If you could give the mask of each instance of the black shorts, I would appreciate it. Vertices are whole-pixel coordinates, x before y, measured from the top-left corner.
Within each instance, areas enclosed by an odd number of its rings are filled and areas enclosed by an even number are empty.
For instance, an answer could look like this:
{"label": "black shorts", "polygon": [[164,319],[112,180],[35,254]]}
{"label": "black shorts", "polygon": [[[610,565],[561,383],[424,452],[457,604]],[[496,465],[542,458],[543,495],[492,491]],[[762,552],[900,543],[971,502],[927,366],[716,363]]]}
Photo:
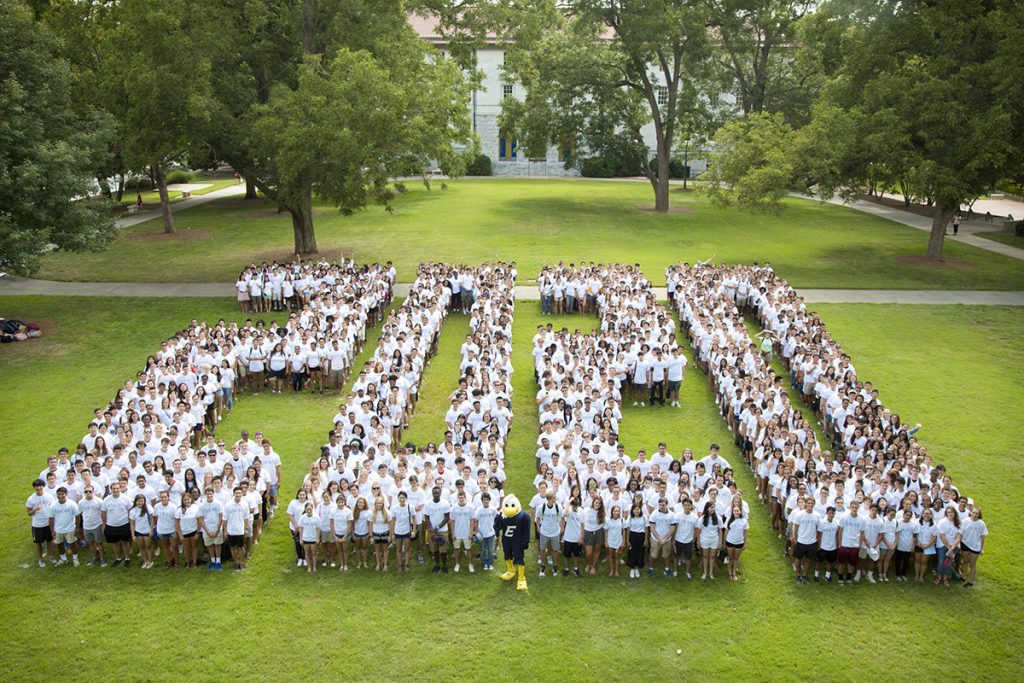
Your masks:
{"label": "black shorts", "polygon": [[826,550],[819,548],[817,551],[816,557],[817,561],[834,564],[837,560],[838,556],[838,549]]}
{"label": "black shorts", "polygon": [[376,533],[373,536],[373,543],[380,545],[386,545],[389,541],[389,533],[380,534]]}
{"label": "black shorts", "polygon": [[32,526],[32,532],[33,542],[37,544],[52,542],[53,536],[49,526],[41,527]]}
{"label": "black shorts", "polygon": [[127,524],[119,526],[106,526],[104,530],[104,537],[108,543],[126,542],[131,541],[130,526]]}
{"label": "black shorts", "polygon": [[244,547],[245,537],[244,535],[227,535],[227,545],[232,548],[237,547]]}
{"label": "black shorts", "polygon": [[686,543],[674,541],[675,555],[677,559],[681,558],[685,561],[692,559],[694,548],[694,542],[692,541]]}
{"label": "black shorts", "polygon": [[794,555],[795,559],[813,559],[817,553],[817,544],[813,543],[809,544],[797,543],[794,550]]}
{"label": "black shorts", "polygon": [[568,558],[573,557],[582,557],[582,548],[581,543],[565,541],[563,544],[563,550],[562,552],[563,556]]}
{"label": "black shorts", "polygon": [[743,549],[744,547],[744,543],[734,543],[726,541],[725,545],[726,545],[727,548],[739,549]]}
{"label": "black shorts", "polygon": [[196,536],[197,535],[197,531],[193,531],[188,533],[183,533],[182,536],[184,538],[192,538]]}
{"label": "black shorts", "polygon": [[267,377],[270,379],[284,378],[286,373],[285,369],[279,370],[275,370],[271,369],[268,373]]}
{"label": "black shorts", "polygon": [[965,545],[964,545],[961,540],[961,547],[963,551],[969,552],[976,555],[980,552],[971,548]]}

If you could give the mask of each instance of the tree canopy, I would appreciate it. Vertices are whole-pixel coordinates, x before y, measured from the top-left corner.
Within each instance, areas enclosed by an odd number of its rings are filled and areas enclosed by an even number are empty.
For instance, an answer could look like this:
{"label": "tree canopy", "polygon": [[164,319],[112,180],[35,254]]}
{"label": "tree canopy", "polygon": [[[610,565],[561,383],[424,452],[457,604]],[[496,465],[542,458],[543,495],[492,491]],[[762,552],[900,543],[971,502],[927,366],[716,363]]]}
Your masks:
{"label": "tree canopy", "polygon": [[56,55],[56,44],[45,28],[34,20],[30,11],[21,3],[0,2],[0,118],[0,270],[29,274],[37,267],[40,255],[48,248],[75,250],[96,250],[104,248],[113,235],[113,218],[106,203],[80,200],[91,192],[97,161],[107,153],[106,142],[111,131],[110,120],[99,111],[77,109],[72,102],[72,80],[70,66]]}

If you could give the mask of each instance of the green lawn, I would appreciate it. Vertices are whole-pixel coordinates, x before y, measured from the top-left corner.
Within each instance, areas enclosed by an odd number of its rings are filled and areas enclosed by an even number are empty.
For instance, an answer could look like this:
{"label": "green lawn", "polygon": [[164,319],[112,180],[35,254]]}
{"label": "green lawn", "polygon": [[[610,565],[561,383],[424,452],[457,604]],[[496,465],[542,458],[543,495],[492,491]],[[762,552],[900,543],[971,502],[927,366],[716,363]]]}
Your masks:
{"label": "green lawn", "polygon": [[[949,240],[945,250],[949,264],[922,263],[928,234],[853,210],[811,201],[790,199],[779,215],[768,215],[715,206],[696,192],[672,192],[673,212],[662,215],[649,210],[654,198],[646,183],[557,180],[474,179],[450,182],[444,191],[436,181],[431,192],[411,181],[408,194],[397,199],[393,215],[376,206],[347,218],[326,207],[319,207],[315,222],[322,256],[354,255],[358,261],[395,260],[401,281],[411,281],[420,258],[476,263],[493,258],[516,259],[524,280],[534,278],[542,265],[562,260],[628,261],[641,263],[651,278],[661,282],[665,266],[680,259],[694,261],[713,257],[720,262],[769,261],[797,287],[928,289],[1024,289],[1024,263]],[[175,215],[180,234],[164,239],[159,223],[151,221],[125,230],[107,253],[46,255],[39,277],[66,280],[115,281],[231,281],[244,261],[290,257],[293,243],[291,220],[271,203],[226,199]]]}
{"label": "green lawn", "polygon": [[978,232],[974,234],[980,237],[1012,246],[1020,248],[1024,248],[1024,236],[1020,236],[1013,233],[1001,231],[993,231],[991,232]]}
{"label": "green lawn", "polygon": [[[192,196],[199,196],[237,184],[236,179],[232,176],[228,176],[221,174],[199,174],[194,176],[192,180],[187,181],[191,184],[207,184],[207,187],[192,191]],[[147,190],[141,192],[143,203],[147,206],[160,203],[160,199],[158,190]],[[122,199],[122,204],[126,206],[136,204],[136,196],[140,191],[125,189]],[[169,194],[170,201],[174,203],[183,200],[182,192],[172,190]]]}
{"label": "green lawn", "polygon": [[[0,347],[0,482],[7,493],[0,502],[0,599],[5,616],[0,631],[10,680],[51,679],[74,671],[78,680],[140,679],[371,680],[722,680],[893,679],[895,670],[913,670],[915,677],[991,681],[1017,680],[1024,667],[1024,627],[1019,617],[1024,579],[1015,554],[1024,537],[1015,520],[1024,482],[1022,412],[1024,408],[1024,320],[1019,309],[992,307],[833,305],[817,306],[865,379],[874,381],[887,405],[925,426],[921,437],[981,506],[992,532],[975,591],[896,584],[835,588],[795,586],[763,509],[755,503],[743,581],[702,584],[682,580],[536,579],[526,595],[486,574],[434,576],[417,567],[411,576],[297,572],[284,519],[274,519],[246,574],[35,568],[23,501],[47,454],[79,437],[90,415],[163,339],[190,318],[238,317],[228,300],[73,299],[0,297],[5,315],[45,320],[49,333],[39,340]],[[262,427],[285,458],[285,491],[294,488],[325,437],[335,398],[245,395],[220,428],[224,436]],[[674,453],[687,445],[702,454],[710,441],[721,441],[727,458],[738,460],[702,376],[691,370],[684,383],[683,410],[626,408],[622,434],[629,450],[665,439]],[[507,453],[510,489],[527,495],[533,471],[533,441],[537,425],[529,339],[541,318],[537,303],[518,302],[515,321],[515,423]],[[455,382],[464,318],[452,315],[444,329],[439,354],[426,372],[423,397],[410,438],[420,441],[441,435],[444,399]],[[741,469],[740,482],[752,493],[753,477]],[[587,327],[589,319],[565,318],[572,327]]]}

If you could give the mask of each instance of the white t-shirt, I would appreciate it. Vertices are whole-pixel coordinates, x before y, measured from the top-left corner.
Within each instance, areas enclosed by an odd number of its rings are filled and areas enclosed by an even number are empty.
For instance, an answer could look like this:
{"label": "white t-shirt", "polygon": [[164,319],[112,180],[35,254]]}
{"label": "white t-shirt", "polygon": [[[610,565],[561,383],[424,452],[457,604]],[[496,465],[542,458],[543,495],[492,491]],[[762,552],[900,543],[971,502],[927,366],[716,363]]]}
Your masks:
{"label": "white t-shirt", "polygon": [[606,543],[609,548],[615,550],[621,548],[623,544],[623,530],[629,527],[629,523],[627,519],[621,517],[617,519],[608,519],[605,524],[606,534]]}
{"label": "white t-shirt", "polygon": [[53,519],[54,523],[54,532],[60,534],[74,532],[76,527],[76,519],[79,513],[79,509],[77,503],[67,498],[64,503],[55,502],[50,505],[48,511],[48,517]]}
{"label": "white t-shirt", "polygon": [[32,526],[38,528],[49,527],[49,507],[56,502],[55,498],[46,493],[39,495],[34,493],[26,500],[26,509],[32,509],[38,505],[42,507],[34,513],[32,517]]}
{"label": "white t-shirt", "polygon": [[445,521],[445,515],[451,513],[452,507],[450,503],[442,498],[439,502],[435,502],[431,500],[424,506],[424,514],[429,520],[431,527],[442,533],[447,532],[448,527]]}
{"label": "white t-shirt", "polygon": [[960,531],[961,533],[961,545],[966,549],[972,552],[977,552],[981,550],[982,546],[982,538],[988,535],[988,531],[987,526],[983,520],[973,520],[968,518],[963,521]]}
{"label": "white t-shirt", "polygon": [[540,535],[548,537],[558,537],[560,534],[561,519],[563,510],[557,503],[553,506],[549,507],[546,502],[536,509],[536,514],[540,529]]}
{"label": "white t-shirt", "polygon": [[123,526],[129,523],[129,510],[132,506],[132,502],[124,495],[115,496],[111,495],[103,499],[101,506],[101,511],[106,512],[106,526],[117,527]]}
{"label": "white t-shirt", "polygon": [[478,531],[483,538],[489,538],[495,536],[494,525],[494,520],[498,513],[498,509],[491,507],[484,507],[482,506],[475,509],[475,517],[478,523]]}
{"label": "white t-shirt", "polygon": [[728,523],[726,534],[726,543],[739,544],[744,543],[744,533],[749,527],[749,521],[745,518],[741,517],[732,520],[731,523]]}
{"label": "white t-shirt", "polygon": [[567,507],[565,513],[565,527],[563,535],[563,541],[573,543],[580,543],[582,535],[583,510]]}
{"label": "white t-shirt", "polygon": [[175,522],[176,518],[177,506],[170,504],[164,505],[159,503],[153,507],[152,515],[156,518],[158,535],[167,535],[175,533],[176,529]]}
{"label": "white t-shirt", "polygon": [[825,517],[819,519],[818,529],[821,533],[820,550],[829,552],[837,549],[837,533],[839,526],[837,519],[830,521]]}
{"label": "white t-shirt", "polygon": [[802,511],[790,516],[789,522],[797,526],[797,543],[805,545],[815,544],[817,541],[817,534],[820,520],[818,516],[812,512]]}
{"label": "white t-shirt", "polygon": [[[233,536],[240,536],[245,535],[247,528],[247,524],[251,518],[250,510],[247,501],[235,502],[233,498],[224,508],[224,515],[227,534]],[[319,518],[314,517],[317,523],[319,523]]]}
{"label": "white t-shirt", "polygon": [[224,509],[223,504],[215,499],[211,502],[204,500],[198,504],[198,516],[202,517],[205,526],[209,533],[215,535],[218,533]]}
{"label": "white t-shirt", "polygon": [[474,517],[475,509],[468,503],[464,505],[456,505],[451,508],[450,516],[453,524],[453,534],[455,539],[467,539],[470,537],[472,522]]}
{"label": "white t-shirt", "polygon": [[175,511],[175,517],[180,524],[182,534],[189,534],[198,531],[198,516],[199,512],[198,505],[193,504],[186,508],[178,507]]}
{"label": "white t-shirt", "polygon": [[[137,507],[132,507],[129,514],[130,520],[134,522],[134,530],[136,535],[147,536],[152,532],[152,527],[150,519],[151,510],[148,507],[144,510]],[[108,524],[110,518],[108,513]]]}
{"label": "white t-shirt", "polygon": [[301,532],[301,540],[305,543],[315,543],[318,539],[320,528],[320,518],[316,515],[310,515],[302,514],[298,520]]}
{"label": "white t-shirt", "polygon": [[700,521],[696,513],[692,511],[688,514],[681,512],[677,513],[675,518],[676,530],[674,540],[680,543],[691,543],[694,539],[695,531]]}
{"label": "white t-shirt", "polygon": [[859,548],[861,544],[861,534],[865,528],[866,518],[859,515],[855,517],[848,511],[840,517],[838,523],[841,530],[841,545],[845,548]]}
{"label": "white t-shirt", "polygon": [[83,529],[91,530],[100,527],[102,524],[101,512],[102,504],[102,499],[94,495],[92,499],[84,498],[78,503],[80,512],[82,516]]}

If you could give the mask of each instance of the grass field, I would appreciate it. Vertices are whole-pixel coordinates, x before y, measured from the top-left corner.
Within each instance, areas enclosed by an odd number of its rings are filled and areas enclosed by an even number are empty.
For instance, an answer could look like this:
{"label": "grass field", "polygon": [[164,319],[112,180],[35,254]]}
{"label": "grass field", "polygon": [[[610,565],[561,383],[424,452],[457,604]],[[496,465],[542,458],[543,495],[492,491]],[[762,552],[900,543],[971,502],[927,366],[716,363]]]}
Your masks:
{"label": "grass field", "polygon": [[998,231],[982,232],[973,233],[980,237],[1012,246],[1020,248],[1024,248],[1024,236],[1020,236],[1013,233]]}
{"label": "grass field", "polygon": [[[486,574],[435,576],[416,567],[412,576],[322,573],[312,577],[296,569],[284,518],[273,520],[245,575],[155,570],[35,569],[23,503],[46,455],[78,438],[90,415],[163,339],[191,318],[237,317],[231,302],[217,300],[75,299],[0,297],[5,316],[44,319],[48,334],[39,340],[0,347],[0,482],[7,493],[0,504],[0,637],[7,680],[50,679],[73,672],[78,680],[218,680],[231,677],[261,680],[455,680],[754,680],[887,680],[907,675],[928,679],[1017,681],[1024,666],[1024,627],[1019,617],[1024,586],[1015,551],[1024,538],[1015,521],[1024,481],[1024,392],[1024,320],[1019,309],[994,307],[830,305],[817,307],[864,377],[875,382],[885,402],[909,420],[924,422],[923,441],[981,507],[992,531],[974,591],[894,584],[847,588],[796,587],[762,507],[752,503],[752,525],[742,581],[704,584],[682,580],[536,579],[526,595]],[[337,399],[267,395],[243,397],[219,431],[229,439],[243,428],[262,428],[285,459],[285,492],[294,489],[325,436]],[[682,410],[626,408],[621,435],[629,450],[665,439],[675,454],[688,445],[701,455],[712,440],[722,442],[727,459],[738,461],[700,373],[692,370],[684,382]],[[533,439],[537,427],[529,339],[541,318],[536,302],[518,302],[515,320],[515,421],[507,457],[510,489],[526,495],[533,473]],[[465,317],[455,315],[445,324],[438,355],[425,373],[422,401],[408,437],[420,442],[441,436],[445,398],[454,385]],[[741,468],[739,481],[752,492],[753,476]],[[555,319],[585,330],[590,319]]]}
{"label": "grass field", "polygon": [[[232,175],[212,174],[196,174],[188,183],[193,184],[205,184],[208,186],[191,192],[193,196],[199,196],[237,184],[236,180]],[[148,208],[159,205],[160,199],[158,191],[154,189],[141,192],[144,205]],[[125,206],[135,204],[137,199],[138,190],[126,190],[123,195],[122,202]],[[174,203],[183,200],[181,191],[169,191],[170,202]]]}
{"label": "grass field", "polygon": [[[317,208],[316,225],[321,256],[354,255],[358,261],[395,260],[401,281],[412,281],[416,264],[423,258],[471,263],[497,258],[516,259],[524,279],[534,278],[543,264],[579,260],[640,262],[651,279],[662,280],[665,266],[680,259],[694,261],[714,257],[719,262],[769,261],[796,287],[924,289],[1024,289],[1024,263],[950,240],[945,244],[946,264],[923,263],[928,234],[850,209],[792,198],[777,216],[715,206],[697,192],[672,192],[673,212],[661,215],[650,210],[653,195],[647,183],[558,180],[473,179],[449,182],[447,190],[425,190],[420,183],[409,182],[409,193],[395,200],[393,215],[376,206],[347,218],[326,207]],[[244,262],[290,258],[293,242],[290,219],[266,202],[225,199],[175,215],[178,234],[165,238],[158,220],[125,229],[108,252],[80,254],[53,253],[45,257],[38,277],[61,280],[226,282],[234,280]]]}

